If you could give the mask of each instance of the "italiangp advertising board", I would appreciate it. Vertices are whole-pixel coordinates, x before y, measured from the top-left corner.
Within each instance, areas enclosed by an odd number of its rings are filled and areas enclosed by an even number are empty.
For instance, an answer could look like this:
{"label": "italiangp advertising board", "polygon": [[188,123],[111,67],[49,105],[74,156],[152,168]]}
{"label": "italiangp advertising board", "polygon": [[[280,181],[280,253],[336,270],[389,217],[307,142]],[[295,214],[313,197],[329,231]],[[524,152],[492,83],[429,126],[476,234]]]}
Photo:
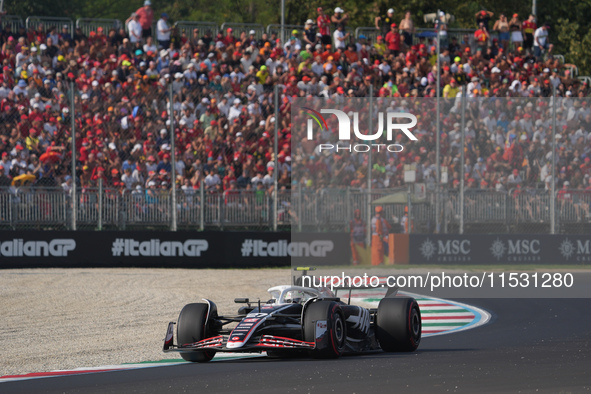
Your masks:
{"label": "italiangp advertising board", "polygon": [[306,263],[321,264],[326,256],[341,261],[349,261],[347,235],[336,233],[309,234],[292,239],[291,233],[249,232],[148,232],[87,232],[83,231],[71,232],[64,231],[60,232],[15,231],[5,233],[0,240],[0,268],[41,267],[170,267],[193,268],[265,267],[290,265],[290,257]]}

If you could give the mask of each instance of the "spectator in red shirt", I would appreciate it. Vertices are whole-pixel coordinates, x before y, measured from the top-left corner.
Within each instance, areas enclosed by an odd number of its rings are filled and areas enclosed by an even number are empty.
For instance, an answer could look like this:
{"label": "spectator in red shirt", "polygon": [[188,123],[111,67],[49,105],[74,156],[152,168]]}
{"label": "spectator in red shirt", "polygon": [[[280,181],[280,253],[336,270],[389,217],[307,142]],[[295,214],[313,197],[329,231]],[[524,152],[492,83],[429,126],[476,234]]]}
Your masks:
{"label": "spectator in red shirt", "polygon": [[139,22],[142,28],[142,38],[152,37],[152,27],[154,15],[151,6],[151,0],[144,0],[144,6],[138,9],[135,14],[139,16]]}
{"label": "spectator in red shirt", "polygon": [[225,45],[227,47],[235,44],[237,40],[233,35],[233,29],[231,28],[227,28],[227,33],[225,37],[223,38],[223,42]]}
{"label": "spectator in red shirt", "polygon": [[524,35],[524,49],[529,50],[533,49],[534,39],[534,34],[537,28],[537,24],[536,24],[534,15],[530,14],[528,19],[522,23],[522,28]]}
{"label": "spectator in red shirt", "polygon": [[393,23],[391,26],[391,29],[386,36],[385,39],[388,49],[396,58],[400,52],[401,42],[401,36],[398,30],[397,24]]}
{"label": "spectator in red shirt", "polygon": [[483,22],[482,21],[479,25],[479,29],[475,31],[474,36],[476,42],[479,48],[483,50],[483,54],[487,46],[489,38],[489,34]]}
{"label": "spectator in red shirt", "polygon": [[322,8],[318,6],[317,11],[318,15],[317,20],[318,31],[321,36],[321,41],[323,45],[331,44],[330,25],[331,21],[329,17],[325,15]]}

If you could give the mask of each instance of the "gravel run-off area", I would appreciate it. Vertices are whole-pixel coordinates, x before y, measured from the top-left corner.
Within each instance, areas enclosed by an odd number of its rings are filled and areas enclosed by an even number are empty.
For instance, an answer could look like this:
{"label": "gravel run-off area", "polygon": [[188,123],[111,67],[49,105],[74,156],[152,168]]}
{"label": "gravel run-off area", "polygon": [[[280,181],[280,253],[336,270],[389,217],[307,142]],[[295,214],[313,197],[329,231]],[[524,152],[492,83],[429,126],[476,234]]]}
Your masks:
{"label": "gravel run-off area", "polygon": [[217,270],[163,269],[119,269],[20,269],[0,270],[0,346],[2,353],[0,360],[0,376],[86,367],[180,358],[177,354],[161,352],[168,321],[177,321],[179,312],[185,304],[208,298],[216,303],[221,314],[235,314],[239,306],[232,301],[237,297],[268,300],[268,287],[290,283],[290,269]]}

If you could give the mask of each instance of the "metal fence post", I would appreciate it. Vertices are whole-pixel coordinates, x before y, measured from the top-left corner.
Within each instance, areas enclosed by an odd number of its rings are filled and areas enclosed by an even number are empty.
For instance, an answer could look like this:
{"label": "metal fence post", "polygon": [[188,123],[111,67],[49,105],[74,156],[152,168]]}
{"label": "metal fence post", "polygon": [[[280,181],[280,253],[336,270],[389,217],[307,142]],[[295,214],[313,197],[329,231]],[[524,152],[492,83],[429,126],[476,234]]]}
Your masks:
{"label": "metal fence post", "polygon": [[466,100],[467,86],[463,84],[462,88],[461,107],[461,131],[460,154],[460,218],[459,233],[462,234],[464,233],[464,213],[465,175],[465,156],[464,152],[465,136],[465,114]]}
{"label": "metal fence post", "polygon": [[[345,219],[347,224],[349,224],[352,216],[351,213],[351,199],[350,186],[347,186],[346,191],[346,217]],[[352,229],[348,228],[349,231]]]}
{"label": "metal fence post", "polygon": [[408,183],[407,198],[408,214],[407,233],[410,235],[412,232],[412,225],[413,221],[412,210],[412,193],[411,189],[413,185],[413,183]]}
{"label": "metal fence post", "polygon": [[219,216],[220,228],[223,232],[225,220],[225,203],[223,197],[223,195],[218,193],[214,193],[217,197],[217,203],[219,212]]}
{"label": "metal fence post", "polygon": [[274,126],[274,172],[273,170],[274,175],[273,179],[274,183],[274,192],[272,196],[273,200],[273,231],[277,232],[278,210],[278,168],[278,135],[279,113],[279,85],[275,85],[274,92],[275,119]]}
{"label": "metal fence post", "polygon": [[285,34],[284,30],[285,24],[285,0],[281,0],[281,31],[280,35],[281,43],[284,44],[285,44]]}
{"label": "metal fence post", "polygon": [[72,190],[71,196],[72,200],[71,205],[72,212],[71,217],[71,229],[75,231],[77,228],[77,185],[76,162],[76,136],[75,113],[75,86],[74,81],[70,81],[70,106],[71,128],[71,164]]}
{"label": "metal fence post", "polygon": [[125,230],[126,226],[126,221],[128,217],[127,200],[126,196],[127,192],[128,191],[124,190],[121,196],[118,197],[118,226],[119,230]]}
{"label": "metal fence post", "polygon": [[556,182],[556,127],[556,102],[557,98],[556,93],[556,89],[553,84],[553,88],[552,103],[553,103],[552,114],[552,178],[550,194],[550,233],[555,235],[556,231],[556,192],[555,188]]}
{"label": "metal fence post", "polygon": [[9,204],[8,209],[9,211],[10,225],[12,229],[16,229],[15,217],[16,217],[15,213],[16,209],[16,201],[14,201],[15,198],[12,193],[9,193],[8,198]]}
{"label": "metal fence post", "polygon": [[98,222],[97,227],[100,232],[102,230],[103,220],[102,216],[103,212],[103,179],[99,177],[98,188]]}
{"label": "metal fence post", "polygon": [[302,206],[303,202],[302,189],[301,182],[298,182],[298,231],[301,232],[302,230],[302,226],[303,216],[302,218],[303,208]]}
{"label": "metal fence post", "polygon": [[512,191],[514,189],[510,189],[507,194],[506,192],[504,195],[504,214],[505,218],[504,219],[507,233],[510,233],[509,216],[508,212],[509,208],[509,204],[508,203],[509,199],[509,195],[513,195]]}
{"label": "metal fence post", "polygon": [[204,181],[202,178],[200,181],[200,189],[199,187],[200,195],[200,230],[203,231],[204,229],[205,220],[204,216],[205,212],[205,200],[204,185]]}
{"label": "metal fence post", "polygon": [[[438,205],[439,201],[449,201],[449,192],[448,190],[444,191],[438,187],[436,194],[436,208]],[[448,232],[449,217],[449,213],[447,209],[443,209],[443,222],[444,224],[443,229],[443,233],[447,234]],[[438,215],[436,218],[436,223],[437,219]],[[441,198],[444,197],[446,198]]]}
{"label": "metal fence post", "polygon": [[170,127],[171,149],[171,202],[172,208],[171,215],[171,231],[177,231],[177,206],[176,183],[176,170],[175,137],[174,116],[173,93],[173,87],[171,82],[168,91],[169,95],[170,115]]}
{"label": "metal fence post", "polygon": [[[372,216],[371,201],[372,179],[372,153],[370,148],[368,155],[368,163],[367,186],[367,191],[366,212],[367,216],[368,226],[366,226],[366,244],[369,245],[371,244],[371,238],[372,234],[371,221]],[[373,131],[372,125],[373,111],[373,84],[370,84],[369,89],[369,110],[368,125],[370,132]]]}
{"label": "metal fence post", "polygon": [[[440,20],[437,24],[437,48],[436,46],[437,54],[436,65],[437,69],[436,90],[436,181],[435,183],[438,193],[436,193],[436,219],[435,232],[440,234],[440,205],[441,197],[439,192],[441,189],[441,171],[440,167],[441,163],[440,158],[440,73],[441,69],[440,58],[440,30],[441,24]],[[436,18],[439,18],[440,10],[437,10]]]}

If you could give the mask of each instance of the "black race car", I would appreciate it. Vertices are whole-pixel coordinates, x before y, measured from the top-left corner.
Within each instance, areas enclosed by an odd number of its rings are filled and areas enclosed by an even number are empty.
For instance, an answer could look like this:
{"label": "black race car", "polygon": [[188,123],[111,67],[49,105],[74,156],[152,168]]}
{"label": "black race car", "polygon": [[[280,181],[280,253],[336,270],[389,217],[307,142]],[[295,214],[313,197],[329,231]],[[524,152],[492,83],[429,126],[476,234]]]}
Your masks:
{"label": "black race car", "polygon": [[[234,302],[246,304],[234,316],[219,316],[216,305],[212,301],[204,299],[205,303],[192,303],[185,306],[180,313],[177,324],[176,344],[174,344],[174,322],[169,323],[164,345],[163,352],[179,352],[184,360],[196,362],[206,362],[212,359],[216,352],[259,352],[266,351],[269,356],[285,356],[296,353],[306,353],[319,358],[335,358],[345,353],[352,353],[380,349],[387,352],[410,352],[416,350],[421,340],[421,317],[418,303],[413,298],[396,296],[397,291],[390,291],[380,302],[377,308],[370,309],[345,303],[326,287],[319,289],[290,285],[270,287],[271,298],[266,302],[251,303],[247,298],[237,298]],[[349,288],[349,301],[352,292]]]}

